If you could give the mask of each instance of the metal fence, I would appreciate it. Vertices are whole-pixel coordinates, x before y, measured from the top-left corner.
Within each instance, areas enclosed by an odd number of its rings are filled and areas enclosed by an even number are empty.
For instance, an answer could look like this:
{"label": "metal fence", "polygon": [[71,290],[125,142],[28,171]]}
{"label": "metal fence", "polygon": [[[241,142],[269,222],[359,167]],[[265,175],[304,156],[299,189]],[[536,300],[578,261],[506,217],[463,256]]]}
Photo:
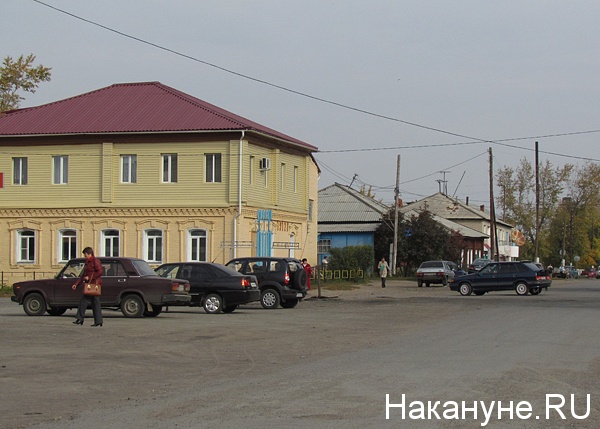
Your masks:
{"label": "metal fence", "polygon": [[0,285],[5,287],[8,286],[12,286],[14,283],[22,281],[49,278],[53,278],[56,274],[56,272],[36,271],[20,271],[16,272],[4,271],[0,271]]}

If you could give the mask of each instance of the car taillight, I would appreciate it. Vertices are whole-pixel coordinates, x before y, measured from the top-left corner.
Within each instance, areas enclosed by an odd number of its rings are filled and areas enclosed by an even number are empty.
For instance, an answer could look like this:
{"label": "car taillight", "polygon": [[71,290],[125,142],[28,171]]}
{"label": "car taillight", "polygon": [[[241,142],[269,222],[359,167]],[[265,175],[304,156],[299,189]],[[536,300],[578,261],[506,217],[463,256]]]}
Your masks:
{"label": "car taillight", "polygon": [[417,272],[417,277],[423,277],[424,274],[421,272]]}
{"label": "car taillight", "polygon": [[242,288],[243,287],[251,287],[251,285],[249,279],[245,278],[244,277],[241,281]]}
{"label": "car taillight", "polygon": [[443,271],[440,271],[436,273],[437,276],[442,277],[445,275]]}
{"label": "car taillight", "polygon": [[180,283],[172,283],[172,291],[177,292],[189,291],[190,290],[190,286],[189,283],[182,284]]}
{"label": "car taillight", "polygon": [[288,285],[290,281],[290,277],[289,273],[286,272],[284,277],[284,281],[286,285]]}

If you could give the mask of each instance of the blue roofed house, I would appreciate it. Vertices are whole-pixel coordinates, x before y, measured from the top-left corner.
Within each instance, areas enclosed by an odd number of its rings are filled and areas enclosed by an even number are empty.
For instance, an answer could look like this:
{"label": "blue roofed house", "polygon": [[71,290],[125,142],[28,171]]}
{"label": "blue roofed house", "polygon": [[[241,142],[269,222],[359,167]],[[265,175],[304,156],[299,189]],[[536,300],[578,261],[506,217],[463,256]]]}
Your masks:
{"label": "blue roofed house", "polygon": [[374,234],[381,222],[383,215],[389,211],[390,207],[348,186],[336,183],[318,191],[318,244],[317,249],[319,265],[324,256],[330,256],[330,248],[342,248],[347,246],[374,245]]}

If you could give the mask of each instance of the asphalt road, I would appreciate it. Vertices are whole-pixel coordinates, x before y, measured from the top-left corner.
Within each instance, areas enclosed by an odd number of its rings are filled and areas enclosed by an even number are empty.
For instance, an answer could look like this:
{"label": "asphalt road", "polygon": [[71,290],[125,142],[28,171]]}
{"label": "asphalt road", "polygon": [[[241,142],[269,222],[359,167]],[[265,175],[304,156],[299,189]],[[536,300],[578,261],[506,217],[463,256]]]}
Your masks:
{"label": "asphalt road", "polygon": [[[413,283],[389,280],[386,290],[374,284],[349,292],[325,292],[326,299],[309,299],[294,309],[264,310],[257,305],[247,306],[230,314],[208,315],[198,308],[174,308],[156,318],[126,319],[118,312],[104,310],[104,328],[91,328],[91,316],[84,326],[73,326],[74,309],[59,317],[27,317],[20,306],[0,298],[0,428],[216,428],[575,428],[600,428],[600,316],[600,279],[555,281],[551,289],[538,296],[521,297],[509,292],[464,297],[443,287],[419,288]],[[566,403],[558,410],[545,404],[557,405],[563,396]]]}

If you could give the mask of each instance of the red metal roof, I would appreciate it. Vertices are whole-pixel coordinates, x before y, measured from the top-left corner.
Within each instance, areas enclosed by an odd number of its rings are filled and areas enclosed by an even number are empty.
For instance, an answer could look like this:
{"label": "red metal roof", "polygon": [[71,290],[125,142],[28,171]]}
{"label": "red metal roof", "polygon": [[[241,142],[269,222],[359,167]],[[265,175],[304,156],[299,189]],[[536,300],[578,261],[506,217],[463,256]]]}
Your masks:
{"label": "red metal roof", "polygon": [[312,151],[317,151],[316,147],[249,120],[158,82],[116,84],[67,99],[35,107],[13,110],[0,115],[0,137],[36,135],[127,133],[177,132],[242,130],[253,131],[278,138]]}

